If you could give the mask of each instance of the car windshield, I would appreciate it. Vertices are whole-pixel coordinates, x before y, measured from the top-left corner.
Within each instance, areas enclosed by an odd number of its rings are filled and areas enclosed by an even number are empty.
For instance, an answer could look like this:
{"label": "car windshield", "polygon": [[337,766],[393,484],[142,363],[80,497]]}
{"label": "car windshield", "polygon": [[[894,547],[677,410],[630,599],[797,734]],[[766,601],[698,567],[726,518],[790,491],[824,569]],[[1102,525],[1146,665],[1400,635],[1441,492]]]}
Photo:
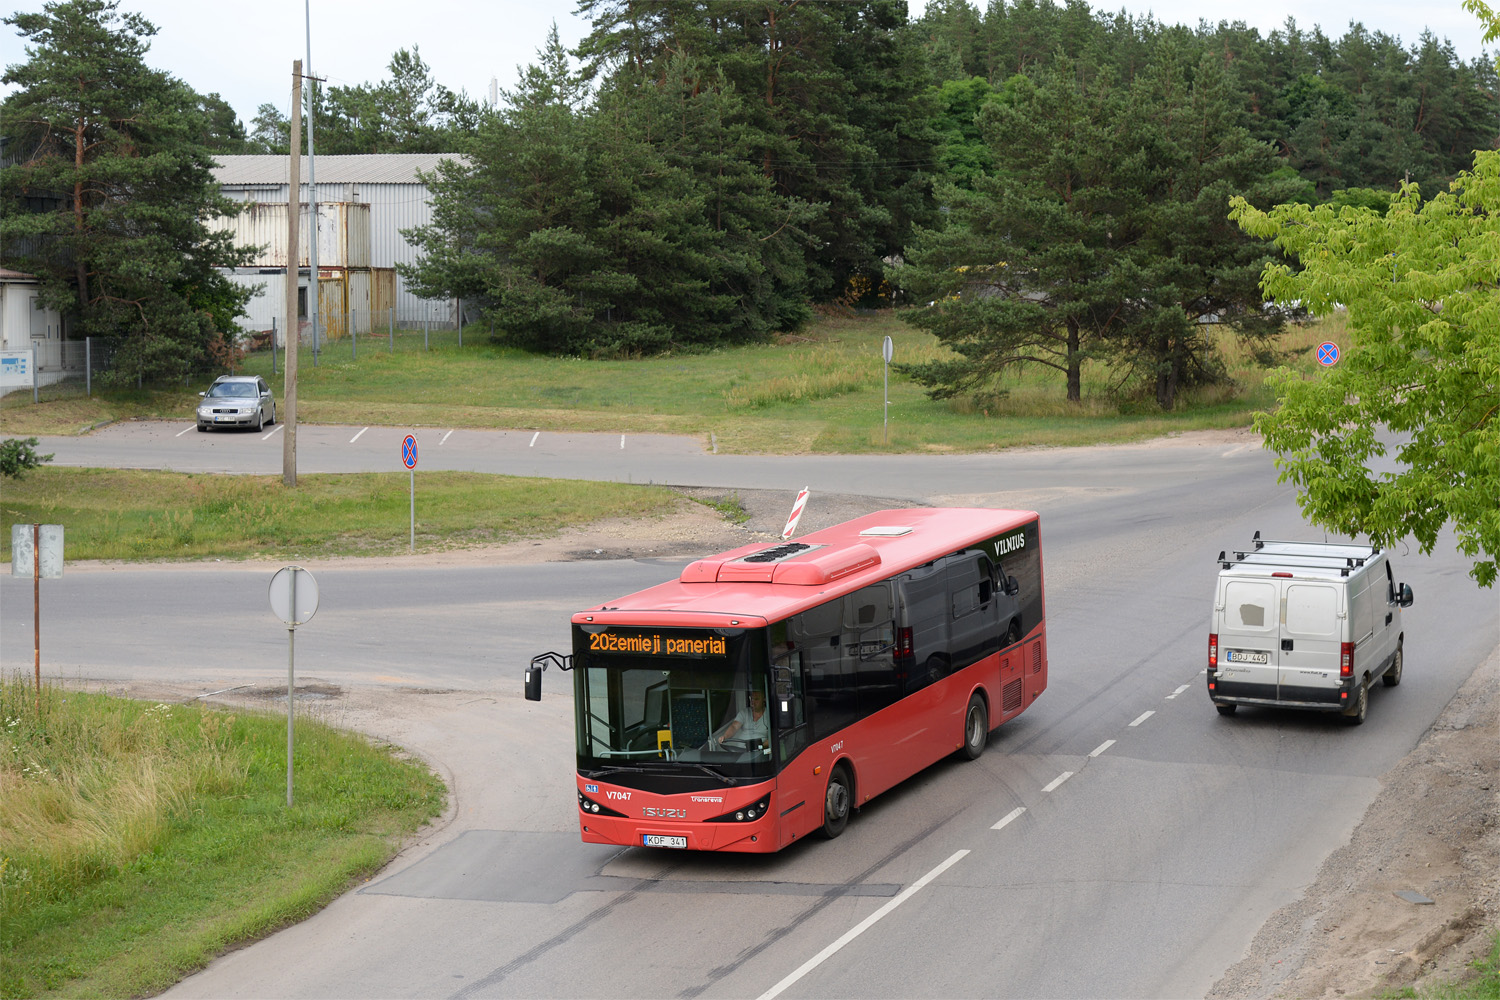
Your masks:
{"label": "car windshield", "polygon": [[250,383],[219,383],[212,386],[208,394],[211,397],[253,397],[257,395],[254,385]]}

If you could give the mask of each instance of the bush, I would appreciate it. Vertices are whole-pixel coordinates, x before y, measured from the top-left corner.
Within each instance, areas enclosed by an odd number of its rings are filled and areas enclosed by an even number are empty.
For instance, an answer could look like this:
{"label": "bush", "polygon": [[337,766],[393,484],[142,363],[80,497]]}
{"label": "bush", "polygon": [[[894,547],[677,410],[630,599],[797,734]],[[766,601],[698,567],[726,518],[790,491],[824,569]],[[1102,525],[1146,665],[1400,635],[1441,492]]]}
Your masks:
{"label": "bush", "polygon": [[20,478],[26,470],[35,468],[53,458],[52,454],[40,455],[34,450],[38,442],[36,437],[22,439],[6,439],[0,446],[0,478]]}

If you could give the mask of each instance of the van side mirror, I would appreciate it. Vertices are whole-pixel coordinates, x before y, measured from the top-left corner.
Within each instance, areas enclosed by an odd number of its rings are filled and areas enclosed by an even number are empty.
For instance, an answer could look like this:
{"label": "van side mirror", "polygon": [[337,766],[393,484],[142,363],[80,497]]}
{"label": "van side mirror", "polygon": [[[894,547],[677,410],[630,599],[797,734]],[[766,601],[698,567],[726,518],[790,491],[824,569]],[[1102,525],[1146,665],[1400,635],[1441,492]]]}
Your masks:
{"label": "van side mirror", "polygon": [[1020,588],[1018,582],[1015,577],[1013,575],[1005,577],[1004,592],[1009,596],[1014,596],[1019,593]]}
{"label": "van side mirror", "polygon": [[1399,588],[1400,592],[1399,605],[1404,608],[1409,607],[1414,603],[1413,591],[1409,585],[1402,583]]}

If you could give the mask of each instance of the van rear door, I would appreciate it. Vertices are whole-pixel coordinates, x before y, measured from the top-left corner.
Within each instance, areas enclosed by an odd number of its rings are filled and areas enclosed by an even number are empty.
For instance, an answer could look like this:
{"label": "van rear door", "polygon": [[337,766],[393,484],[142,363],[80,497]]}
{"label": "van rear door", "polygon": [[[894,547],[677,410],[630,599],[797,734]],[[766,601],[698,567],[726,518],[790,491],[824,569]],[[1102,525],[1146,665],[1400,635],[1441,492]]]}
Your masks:
{"label": "van rear door", "polygon": [[1284,580],[1280,640],[1279,699],[1289,701],[1338,703],[1341,625],[1347,610],[1341,606],[1342,587],[1331,583]]}
{"label": "van rear door", "polygon": [[1218,675],[1219,691],[1245,697],[1276,699],[1279,674],[1279,590],[1277,582],[1263,579],[1242,579],[1228,578],[1223,580],[1222,609],[1220,613]]}

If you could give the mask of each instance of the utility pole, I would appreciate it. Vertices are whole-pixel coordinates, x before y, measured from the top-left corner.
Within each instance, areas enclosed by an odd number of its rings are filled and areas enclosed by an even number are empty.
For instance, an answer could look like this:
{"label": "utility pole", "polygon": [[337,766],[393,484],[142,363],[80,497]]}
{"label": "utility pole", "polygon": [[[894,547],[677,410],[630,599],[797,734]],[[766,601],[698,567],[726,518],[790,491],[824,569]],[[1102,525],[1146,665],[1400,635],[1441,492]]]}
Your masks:
{"label": "utility pole", "polygon": [[296,487],[296,405],[298,354],[300,327],[298,312],[298,286],[300,255],[298,232],[300,189],[302,60],[295,60],[293,66],[293,83],[288,193],[287,336],[285,361],[284,404],[283,477],[285,487]]}

